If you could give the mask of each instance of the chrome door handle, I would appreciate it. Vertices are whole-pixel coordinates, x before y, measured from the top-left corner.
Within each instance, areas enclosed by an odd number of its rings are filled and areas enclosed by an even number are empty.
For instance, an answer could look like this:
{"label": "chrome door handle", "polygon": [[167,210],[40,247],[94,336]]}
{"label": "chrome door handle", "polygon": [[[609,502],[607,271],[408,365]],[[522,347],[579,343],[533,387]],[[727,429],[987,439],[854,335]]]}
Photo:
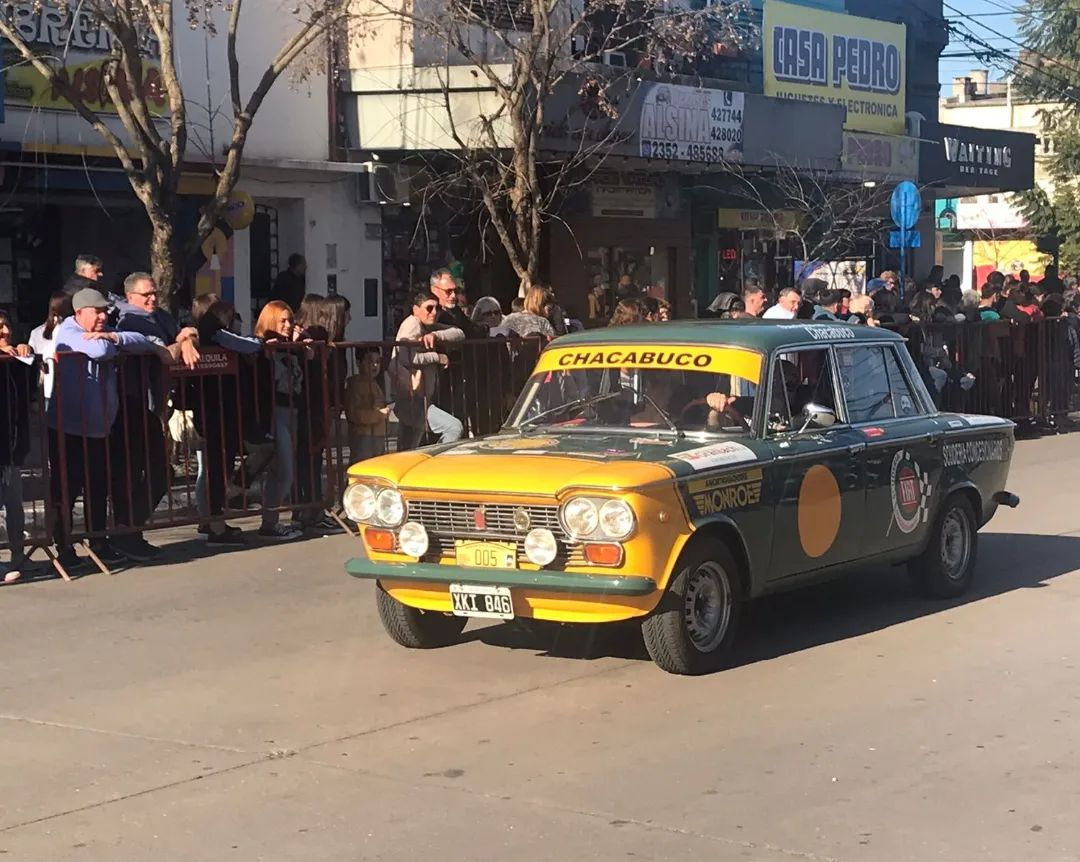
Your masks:
{"label": "chrome door handle", "polygon": [[847,451],[851,454],[857,454],[863,451],[867,448],[867,443],[860,443],[858,444],[854,444],[847,447]]}

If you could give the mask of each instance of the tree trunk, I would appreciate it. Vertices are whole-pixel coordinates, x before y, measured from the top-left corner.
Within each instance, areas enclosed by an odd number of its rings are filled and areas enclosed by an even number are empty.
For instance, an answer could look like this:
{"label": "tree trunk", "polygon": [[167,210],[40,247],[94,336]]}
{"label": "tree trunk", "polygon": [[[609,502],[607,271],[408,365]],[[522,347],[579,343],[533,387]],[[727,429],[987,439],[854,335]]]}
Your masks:
{"label": "tree trunk", "polygon": [[152,218],[152,236],[150,246],[150,261],[153,275],[163,305],[170,306],[172,300],[180,286],[179,281],[182,274],[182,268],[173,220],[169,217]]}

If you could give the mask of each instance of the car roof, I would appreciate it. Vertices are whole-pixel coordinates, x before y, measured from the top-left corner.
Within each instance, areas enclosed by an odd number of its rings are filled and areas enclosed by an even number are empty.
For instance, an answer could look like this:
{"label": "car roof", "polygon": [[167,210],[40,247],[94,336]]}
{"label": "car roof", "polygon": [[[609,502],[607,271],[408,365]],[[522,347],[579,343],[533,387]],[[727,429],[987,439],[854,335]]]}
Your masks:
{"label": "car roof", "polygon": [[[746,348],[764,353],[794,345],[812,343],[819,344],[893,341],[900,342],[904,340],[899,334],[881,328],[837,322],[758,320],[726,320],[676,321],[594,329],[560,337],[551,343],[555,347],[570,347],[595,344],[662,344],[721,345]],[[843,331],[843,335],[836,334],[838,329]]]}

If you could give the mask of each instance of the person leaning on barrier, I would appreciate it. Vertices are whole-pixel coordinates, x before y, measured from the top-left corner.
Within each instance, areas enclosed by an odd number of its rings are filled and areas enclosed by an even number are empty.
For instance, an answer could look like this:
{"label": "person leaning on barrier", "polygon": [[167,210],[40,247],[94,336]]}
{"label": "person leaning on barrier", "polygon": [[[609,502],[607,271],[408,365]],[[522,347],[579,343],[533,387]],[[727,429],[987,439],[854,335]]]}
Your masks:
{"label": "person leaning on barrier", "polygon": [[21,469],[30,450],[30,403],[35,384],[36,371],[33,351],[27,344],[13,344],[11,323],[6,312],[0,309],[0,503],[11,556],[8,564],[0,563],[0,576],[5,584],[19,580],[26,562],[25,549],[25,518],[23,506]]}
{"label": "person leaning on barrier", "polygon": [[391,357],[390,370],[394,381],[395,413],[399,421],[398,451],[414,448],[420,443],[427,429],[437,436],[440,443],[456,442],[464,433],[463,423],[458,418],[433,403],[436,394],[438,369],[448,367],[449,357],[437,349],[441,346],[463,340],[465,336],[463,330],[437,323],[438,300],[428,291],[419,291],[413,295],[411,313],[402,323],[396,335],[396,342],[416,342],[418,347],[396,344]]}
{"label": "person leaning on barrier", "polygon": [[[111,497],[117,525],[134,529],[145,525],[167,492],[169,484],[165,423],[169,397],[159,360],[148,357],[140,360],[129,360],[124,364],[121,382],[121,408],[111,434]],[[134,272],[124,280],[125,300],[117,306],[119,314],[116,330],[141,334],[154,343],[169,350],[174,360],[193,368],[199,359],[198,336],[195,327],[180,328],[170,313],[158,305],[157,287],[150,273]],[[161,550],[147,542],[141,532],[113,535],[112,544],[127,558],[136,562],[148,562],[160,557]]]}
{"label": "person leaning on barrier", "polygon": [[56,387],[46,413],[47,420],[54,514],[54,533],[59,561],[68,570],[82,565],[71,543],[71,520],[74,500],[82,494],[87,529],[92,535],[90,548],[105,565],[121,562],[124,558],[104,536],[107,524],[106,504],[110,482],[108,440],[119,409],[119,399],[115,361],[119,352],[154,354],[165,364],[173,364],[176,358],[170,350],[139,333],[114,331],[107,326],[107,300],[101,292],[85,287],[72,297],[73,316],[63,321],[56,329],[57,369]]}
{"label": "person leaning on barrier", "polygon": [[51,296],[45,322],[31,331],[29,344],[35,355],[41,358],[40,378],[46,405],[51,397],[55,378],[55,355],[56,351],[55,332],[60,323],[72,314],[71,297],[62,291],[56,291]]}
{"label": "person leaning on barrier", "polygon": [[200,457],[200,477],[196,484],[196,495],[200,514],[205,519],[198,531],[205,533],[208,546],[236,546],[245,544],[242,530],[226,524],[223,518],[229,492],[229,477],[240,448],[239,427],[243,425],[245,447],[253,440],[260,442],[252,457],[260,456],[264,451],[266,462],[272,457],[273,442],[267,438],[255,436],[265,433],[249,417],[255,414],[253,394],[255,387],[253,364],[264,348],[260,339],[235,334],[231,331],[236,315],[234,306],[211,295],[196,298],[191,312],[204,350],[214,346],[239,355],[238,374],[211,374],[192,380],[185,402],[192,411],[195,429],[205,442]]}

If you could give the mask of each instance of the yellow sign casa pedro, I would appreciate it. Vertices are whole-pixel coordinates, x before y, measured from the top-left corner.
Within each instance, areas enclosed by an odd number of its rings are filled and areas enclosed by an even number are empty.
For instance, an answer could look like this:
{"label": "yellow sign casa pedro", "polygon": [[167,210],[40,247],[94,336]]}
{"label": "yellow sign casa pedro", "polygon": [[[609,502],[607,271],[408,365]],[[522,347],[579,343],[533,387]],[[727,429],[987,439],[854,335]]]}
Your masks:
{"label": "yellow sign casa pedro", "polygon": [[906,26],[770,0],[764,0],[764,87],[766,96],[841,105],[847,108],[846,129],[902,134],[905,128]]}
{"label": "yellow sign casa pedro", "polygon": [[700,345],[646,344],[624,344],[620,345],[596,345],[549,349],[541,355],[536,371],[540,373],[570,370],[609,369],[660,369],[701,372],[732,375],[755,384],[759,382],[762,357],[757,352],[741,349]]}

